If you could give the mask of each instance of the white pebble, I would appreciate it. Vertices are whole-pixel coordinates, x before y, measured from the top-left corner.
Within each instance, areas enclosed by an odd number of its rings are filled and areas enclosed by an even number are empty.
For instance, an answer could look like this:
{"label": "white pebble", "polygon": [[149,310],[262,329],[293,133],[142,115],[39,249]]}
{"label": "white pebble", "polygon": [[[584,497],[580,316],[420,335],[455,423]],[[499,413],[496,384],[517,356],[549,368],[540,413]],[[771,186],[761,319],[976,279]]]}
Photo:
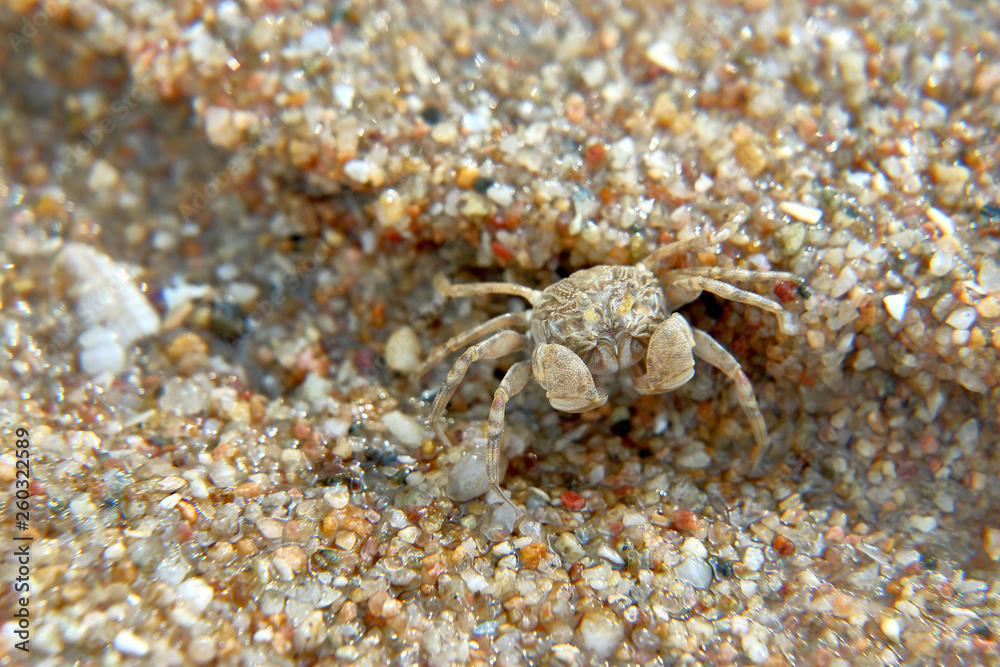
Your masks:
{"label": "white pebble", "polygon": [[602,544],[597,551],[597,555],[619,566],[625,565],[625,561],[621,557],[616,551],[606,544]]}
{"label": "white pebble", "polygon": [[857,239],[851,239],[845,251],[845,256],[848,260],[852,260],[862,256],[868,252],[868,246]]}
{"label": "white pebble", "polygon": [[325,405],[333,390],[334,385],[333,381],[314,372],[310,372],[298,388],[297,393],[304,399],[318,407]]}
{"label": "white pebble", "polygon": [[212,106],[205,111],[205,133],[211,143],[222,148],[235,149],[243,137],[243,133],[235,124],[232,112],[228,107]]}
{"label": "white pebble", "polygon": [[712,569],[708,562],[703,559],[695,557],[688,557],[675,567],[675,574],[677,579],[689,583],[694,587],[698,589],[707,589],[711,584],[713,574]]}
{"label": "white pebble", "polygon": [[971,418],[962,425],[956,434],[956,438],[963,448],[968,449],[979,443],[979,427],[978,422],[975,418]]}
{"label": "white pebble", "polygon": [[848,264],[840,272],[833,285],[831,292],[831,297],[838,298],[845,294],[857,284],[858,278],[856,271]]}
{"label": "white pebble", "polygon": [[872,368],[877,364],[877,360],[869,348],[864,348],[859,351],[854,363],[855,370],[862,371]]}
{"label": "white pebble", "polygon": [[904,569],[910,565],[920,560],[920,553],[913,549],[904,549],[897,552],[894,557],[898,567]]}
{"label": "white pebble", "polygon": [[901,628],[899,622],[892,618],[886,618],[882,619],[880,626],[883,633],[888,639],[894,643],[900,643],[900,638]]}
{"label": "white pebble", "polygon": [[320,425],[320,430],[327,438],[336,439],[345,436],[348,432],[351,424],[346,420],[335,418],[330,418],[323,421]]}
{"label": "white pebble", "polygon": [[964,367],[960,367],[956,375],[956,380],[965,388],[970,391],[978,393],[984,393],[989,389],[981,377],[977,376],[973,370]]}
{"label": "white pebble", "polygon": [[497,183],[493,183],[486,191],[486,196],[492,201],[501,206],[508,206],[513,203],[515,190],[512,186]]}
{"label": "white pebble", "polygon": [[620,645],[624,637],[624,628],[613,612],[597,609],[589,612],[584,615],[577,629],[582,645],[593,652],[601,659],[611,656]]}
{"label": "white pebble", "polygon": [[381,416],[381,422],[397,440],[406,446],[413,448],[418,447],[422,444],[424,437],[424,428],[413,418],[405,414],[398,410],[393,410]]}
{"label": "white pebble", "polygon": [[928,219],[941,231],[942,235],[947,236],[953,235],[955,231],[955,227],[951,218],[935,207],[929,207],[927,211]]}
{"label": "white pebble", "polygon": [[693,186],[693,188],[697,193],[702,194],[706,192],[712,188],[714,184],[714,180],[705,173],[701,173],[696,180]]}
{"label": "white pebble", "polygon": [[226,295],[236,303],[245,306],[256,300],[260,293],[260,288],[252,283],[238,281],[229,283],[226,287]]}
{"label": "white pebble", "polygon": [[668,72],[674,74],[680,71],[681,64],[676,52],[674,44],[666,39],[662,39],[650,45],[647,49],[645,55],[652,62]]}
{"label": "white pebble", "polygon": [[630,137],[626,136],[610,146],[607,156],[608,156],[609,166],[613,169],[620,170],[626,168],[635,159],[636,153],[636,148],[634,140]]}
{"label": "white pebble", "polygon": [[237,479],[237,470],[223,461],[218,461],[209,469],[208,476],[214,485],[221,488],[230,488],[236,485]]}
{"label": "white pebble", "polygon": [[187,579],[177,586],[176,591],[177,599],[183,603],[188,610],[195,615],[199,615],[204,612],[212,601],[214,596],[214,589],[201,578],[196,577]]}
{"label": "white pebble", "polygon": [[954,262],[954,257],[951,253],[937,252],[931,259],[929,266],[930,274],[936,277],[942,277],[952,270]]}
{"label": "white pebble", "polygon": [[603,84],[607,75],[608,69],[607,63],[599,59],[592,59],[585,64],[581,69],[581,76],[585,85],[591,88],[595,88]]}
{"label": "white pebble", "polygon": [[758,548],[754,547],[750,547],[746,549],[742,560],[744,564],[749,571],[755,572],[760,570],[764,562],[763,552]]}
{"label": "white pebble", "polygon": [[364,160],[351,160],[344,164],[344,173],[351,179],[359,183],[366,183],[369,179],[373,170],[374,165]]}
{"label": "white pebble", "polygon": [[796,202],[788,201],[784,201],[778,204],[778,209],[795,219],[810,224],[816,224],[822,220],[823,212],[821,209]]}
{"label": "white pebble", "polygon": [[883,302],[889,314],[897,321],[902,321],[906,311],[909,299],[908,293],[899,293],[886,296],[883,298]]}
{"label": "white pebble", "polygon": [[79,355],[79,365],[82,372],[88,375],[95,376],[105,373],[116,375],[124,370],[126,363],[125,358],[126,352],[118,342],[113,332],[100,327],[85,330],[79,337],[77,341],[81,348]]}
{"label": "white pebble", "polygon": [[971,307],[961,307],[952,312],[945,322],[956,329],[965,330],[970,328],[976,320],[977,314],[975,309]]}
{"label": "white pebble", "polygon": [[680,467],[688,469],[705,469],[711,462],[711,457],[705,450],[705,444],[699,441],[695,441],[684,447],[685,448],[679,453],[675,462]]}
{"label": "white pebble", "polygon": [[409,374],[415,372],[420,366],[420,354],[421,348],[419,339],[415,331],[410,326],[403,326],[393,332],[386,342],[385,352],[386,362],[390,369],[403,374]]}
{"label": "white pebble", "polygon": [[703,542],[693,537],[687,537],[682,545],[681,550],[686,553],[702,559],[707,558],[708,552]]}
{"label": "white pebble", "polygon": [[490,118],[480,112],[467,113],[462,116],[461,123],[462,131],[467,134],[472,134],[485,132],[490,129]]}
{"label": "white pebble", "polygon": [[345,109],[350,109],[353,105],[355,94],[355,87],[349,84],[342,83],[333,85],[333,94],[334,98],[341,107]]}
{"label": "white pebble", "polygon": [[96,513],[97,509],[96,505],[86,496],[79,496],[68,503],[68,509],[73,516],[78,519],[84,519],[92,517]]}
{"label": "white pebble", "polygon": [[162,385],[162,392],[158,401],[159,407],[163,410],[179,416],[185,416],[197,414],[205,409],[208,401],[208,393],[198,384],[187,378],[171,378]]}
{"label": "white pebble", "polygon": [[464,502],[480,496],[489,490],[485,452],[484,448],[474,448],[464,453],[457,463],[453,465],[449,475],[446,490],[448,497],[459,502]]}
{"label": "white pebble", "polygon": [[911,526],[924,533],[929,533],[935,530],[938,524],[937,520],[932,516],[918,516],[920,515],[911,517],[910,522]]}
{"label": "white pebble", "polygon": [[769,651],[765,645],[761,642],[755,633],[748,633],[742,637],[742,646],[744,651],[749,659],[756,664],[763,664],[769,657]]}
{"label": "white pebble", "polygon": [[978,284],[989,293],[1000,292],[1000,268],[995,261],[987,256],[984,256],[980,261],[980,267],[977,276]]}
{"label": "white pebble", "polygon": [[301,36],[300,43],[303,50],[307,52],[318,53],[324,53],[330,45],[332,40],[332,35],[329,28],[321,28],[317,27],[306,31]]}
{"label": "white pebble", "polygon": [[89,174],[87,184],[89,189],[95,192],[98,192],[109,189],[118,183],[120,177],[117,169],[104,159],[99,159],[93,165]]}
{"label": "white pebble", "polygon": [[127,655],[137,656],[141,657],[146,655],[150,648],[149,643],[139,637],[129,630],[121,630],[115,637],[113,641],[113,646],[120,652]]}
{"label": "white pebble", "polygon": [[950,514],[955,511],[955,499],[951,496],[943,494],[938,494],[934,499],[935,504],[943,513]]}

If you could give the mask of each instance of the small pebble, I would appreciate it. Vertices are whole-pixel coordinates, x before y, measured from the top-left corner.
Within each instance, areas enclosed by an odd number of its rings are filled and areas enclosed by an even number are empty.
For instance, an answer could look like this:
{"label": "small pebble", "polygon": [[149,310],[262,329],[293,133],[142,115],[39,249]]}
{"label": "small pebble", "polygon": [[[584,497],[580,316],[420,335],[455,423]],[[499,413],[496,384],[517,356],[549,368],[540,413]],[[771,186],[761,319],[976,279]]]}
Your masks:
{"label": "small pebble", "polygon": [[852,266],[846,265],[840,272],[837,278],[834,282],[833,287],[830,293],[832,297],[837,298],[841,297],[854,287],[858,281],[858,275]]}
{"label": "small pebble", "polygon": [[994,319],[1000,317],[1000,299],[993,296],[987,296],[980,300],[976,305],[976,309],[980,317],[987,319]]}
{"label": "small pebble", "polygon": [[778,209],[793,218],[811,225],[819,223],[822,219],[824,213],[821,209],[795,202],[788,201],[784,201],[778,204]]}
{"label": "small pebble", "polygon": [[343,165],[344,172],[350,179],[362,184],[367,183],[371,176],[374,165],[363,160],[350,160]]}
{"label": "small pebble", "polygon": [[1000,561],[1000,529],[985,525],[983,533],[983,550],[992,561]]}
{"label": "small pebble", "polygon": [[705,443],[698,441],[693,441],[682,449],[677,457],[676,462],[679,467],[690,469],[703,469],[709,466],[713,458],[705,451]]}
{"label": "small pebble", "polygon": [[136,635],[130,630],[121,630],[115,637],[113,641],[114,648],[125,655],[140,657],[144,656],[149,652],[150,648],[149,643]]}
{"label": "small pebble", "polygon": [[954,224],[951,218],[935,207],[929,207],[927,211],[928,219],[941,231],[942,235],[949,236],[953,235],[955,232]]}
{"label": "small pebble", "polygon": [[763,552],[758,548],[754,547],[746,548],[742,561],[748,570],[752,572],[759,571],[763,565],[764,561]]}
{"label": "small pebble", "polygon": [[905,314],[909,299],[909,295],[905,293],[899,293],[886,296],[882,299],[888,313],[897,321],[902,321]]}
{"label": "small pebble", "polygon": [[177,586],[176,591],[177,599],[183,603],[187,610],[196,615],[201,615],[208,607],[211,603],[214,597],[214,589],[200,577],[194,577],[187,579]]}
{"label": "small pebble", "polygon": [[355,94],[355,90],[354,86],[347,84],[335,84],[332,89],[334,98],[342,108],[347,109],[351,108],[353,106]]}
{"label": "small pebble", "polygon": [[624,629],[622,624],[613,612],[606,610],[596,609],[586,613],[581,620],[577,630],[582,646],[592,651],[599,659],[610,657],[621,644],[624,638]]}
{"label": "small pebble", "polygon": [[749,659],[756,664],[762,664],[767,661],[770,655],[768,648],[762,643],[755,633],[748,633],[742,637],[741,641],[743,649]]}
{"label": "small pebble", "polygon": [[977,313],[975,309],[970,307],[963,307],[955,310],[947,318],[946,323],[956,329],[965,330],[969,329],[975,322]]}
{"label": "small pebble", "polygon": [[901,628],[899,623],[895,618],[886,617],[881,621],[880,626],[881,629],[886,638],[893,642],[898,644],[900,641]]}
{"label": "small pebble", "polygon": [[949,273],[952,269],[954,264],[954,257],[951,253],[939,252],[932,256],[929,267],[930,274],[936,277],[942,277]]}
{"label": "small pebble", "polygon": [[561,494],[560,499],[563,507],[570,510],[576,511],[582,509],[586,504],[586,498],[580,494],[573,491],[566,491]]}
{"label": "small pebble", "polygon": [[397,410],[393,410],[381,416],[380,421],[387,428],[391,434],[405,446],[413,448],[419,447],[422,443],[425,437],[425,429],[416,419]]}
{"label": "small pebble", "polygon": [[487,477],[485,452],[484,448],[475,448],[471,451],[465,452],[459,460],[453,465],[449,475],[446,490],[448,497],[459,502],[464,502],[480,496],[489,491],[489,483]]}
{"label": "small pebble", "polygon": [[652,62],[667,72],[673,74],[677,74],[681,69],[681,63],[676,53],[674,44],[668,40],[664,39],[650,44],[645,53],[646,57]]}
{"label": "small pebble", "polygon": [[515,189],[511,186],[498,183],[494,183],[486,189],[486,197],[498,205],[503,207],[510,206],[514,200]]}
{"label": "small pebble", "polygon": [[292,579],[294,575],[301,571],[305,565],[307,558],[305,552],[299,545],[292,544],[278,547],[272,555],[272,561],[278,571],[279,576],[286,581]]}
{"label": "small pebble", "polygon": [[397,191],[391,188],[387,188],[380,195],[375,209],[378,222],[385,227],[390,227],[395,225],[404,218],[405,212],[405,206],[401,196]]}
{"label": "small pebble", "polygon": [[711,585],[713,574],[711,566],[707,561],[701,558],[692,556],[684,559],[675,567],[675,574],[678,579],[686,582],[698,589],[706,589]]}
{"label": "small pebble", "polygon": [[421,347],[419,338],[414,330],[408,326],[402,326],[394,331],[386,341],[385,350],[386,362],[390,369],[402,374],[408,375],[419,369],[421,364],[420,359]]}
{"label": "small pebble", "polygon": [[100,192],[114,187],[118,182],[120,177],[117,169],[104,159],[98,159],[92,166],[88,179],[87,184],[90,189],[95,192]]}

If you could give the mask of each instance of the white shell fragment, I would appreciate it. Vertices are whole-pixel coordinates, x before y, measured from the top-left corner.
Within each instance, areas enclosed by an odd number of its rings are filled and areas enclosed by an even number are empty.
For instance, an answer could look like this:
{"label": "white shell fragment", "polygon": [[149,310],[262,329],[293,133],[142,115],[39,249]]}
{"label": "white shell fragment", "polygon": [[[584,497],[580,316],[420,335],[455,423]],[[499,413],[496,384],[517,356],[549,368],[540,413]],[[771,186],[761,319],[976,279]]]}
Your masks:
{"label": "white shell fragment", "polygon": [[132,281],[126,270],[109,257],[88,245],[74,242],[66,244],[56,259],[56,265],[64,271],[67,278],[67,295],[74,305],[76,339],[81,348],[79,358],[80,370],[90,376],[104,373],[117,374],[124,369],[129,348],[138,341],[160,330],[160,319],[158,313]]}
{"label": "white shell fragment", "polygon": [[883,302],[889,314],[897,321],[902,321],[905,314],[909,298],[907,293],[890,294],[883,298]]}
{"label": "white shell fragment", "polygon": [[823,214],[821,209],[796,202],[784,201],[778,204],[778,208],[783,212],[795,219],[810,224],[816,224],[821,221]]}

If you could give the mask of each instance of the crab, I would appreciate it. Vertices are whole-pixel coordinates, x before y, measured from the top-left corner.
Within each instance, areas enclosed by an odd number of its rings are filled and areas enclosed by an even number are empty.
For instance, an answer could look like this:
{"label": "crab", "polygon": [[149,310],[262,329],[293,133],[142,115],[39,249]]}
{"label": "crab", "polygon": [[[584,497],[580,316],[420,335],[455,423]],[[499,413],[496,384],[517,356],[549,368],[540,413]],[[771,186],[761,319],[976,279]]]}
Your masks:
{"label": "crab", "polygon": [[679,388],[694,376],[695,356],[718,368],[734,382],[738,401],[750,422],[756,444],[753,468],[768,446],[768,433],[751,384],[737,360],[706,332],[693,328],[677,310],[706,291],[726,299],[757,307],[780,316],[784,309],[772,299],[733,286],[729,281],[793,281],[804,291],[804,281],[793,273],[707,266],[665,270],[659,280],[654,270],[679,253],[702,250],[726,241],[732,233],[732,224],[719,231],[663,245],[634,265],[617,266],[603,265],[580,270],[540,291],[513,283],[452,284],[440,273],[434,279],[435,288],[446,298],[503,293],[524,298],[532,307],[528,311],[502,314],[457,335],[432,350],[413,378],[419,378],[451,353],[467,346],[447,375],[434,400],[429,419],[442,443],[451,444],[441,422],[447,406],[473,361],[497,358],[533,347],[531,359],[518,361],[507,370],[494,394],[487,425],[487,479],[490,487],[509,504],[513,504],[501,488],[500,455],[507,402],[525,387],[532,374],[545,391],[553,409],[575,414],[595,409],[608,401],[608,393],[596,384],[595,377],[630,369],[635,390],[642,395],[662,394]]}

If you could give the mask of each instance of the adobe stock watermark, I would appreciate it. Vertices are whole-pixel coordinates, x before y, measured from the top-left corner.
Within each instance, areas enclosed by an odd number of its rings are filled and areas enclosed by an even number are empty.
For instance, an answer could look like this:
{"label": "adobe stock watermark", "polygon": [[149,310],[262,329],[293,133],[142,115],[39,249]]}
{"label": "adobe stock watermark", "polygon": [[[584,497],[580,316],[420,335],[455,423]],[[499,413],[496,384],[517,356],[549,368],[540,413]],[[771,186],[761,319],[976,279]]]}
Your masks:
{"label": "adobe stock watermark", "polygon": [[60,4],[52,0],[47,0],[41,9],[37,10],[30,16],[22,16],[18,31],[8,31],[7,40],[14,54],[19,54],[21,49],[27,46],[29,42],[37,36],[41,30],[48,26],[53,16],[60,8]]}
{"label": "adobe stock watermark", "polygon": [[52,171],[57,180],[61,182],[71,172],[87,162],[93,152],[113,134],[122,124],[145,100],[149,98],[157,86],[157,80],[154,72],[140,79],[136,80],[129,91],[115,99],[110,105],[108,113],[98,121],[90,125],[83,133],[83,139],[67,146],[63,159],[54,163]]}
{"label": "adobe stock watermark", "polygon": [[253,161],[263,148],[274,143],[277,136],[277,126],[266,117],[261,123],[261,127],[253,141],[244,141],[239,144],[223,169],[212,173],[202,187],[196,188],[192,194],[179,205],[179,212],[185,222],[191,221],[206,209],[210,203],[229,187],[251,172]]}

